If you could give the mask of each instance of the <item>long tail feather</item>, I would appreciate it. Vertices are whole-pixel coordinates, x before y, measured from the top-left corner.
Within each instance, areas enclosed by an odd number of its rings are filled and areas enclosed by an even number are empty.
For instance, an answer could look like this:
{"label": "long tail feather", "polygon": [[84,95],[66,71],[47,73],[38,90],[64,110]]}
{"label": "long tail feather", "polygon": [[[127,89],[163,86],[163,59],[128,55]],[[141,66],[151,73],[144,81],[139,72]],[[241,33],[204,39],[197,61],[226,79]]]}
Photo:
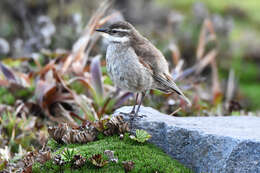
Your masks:
{"label": "long tail feather", "polygon": [[179,88],[174,82],[174,81],[170,79],[166,79],[160,75],[156,74],[158,75],[153,75],[154,79],[160,83],[164,88],[167,88],[164,90],[170,90],[168,89],[172,90],[172,91],[177,93],[181,98],[185,100],[189,107],[190,105],[191,107],[191,103],[190,101],[183,93]]}

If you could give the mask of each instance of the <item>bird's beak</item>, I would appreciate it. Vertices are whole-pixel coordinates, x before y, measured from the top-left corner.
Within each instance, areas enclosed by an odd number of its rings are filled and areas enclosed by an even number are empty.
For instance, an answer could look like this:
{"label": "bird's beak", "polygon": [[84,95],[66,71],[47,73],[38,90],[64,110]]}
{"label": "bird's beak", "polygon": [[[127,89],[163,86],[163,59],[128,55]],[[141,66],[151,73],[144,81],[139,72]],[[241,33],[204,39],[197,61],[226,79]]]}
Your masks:
{"label": "bird's beak", "polygon": [[108,30],[104,28],[98,28],[100,29],[96,29],[96,31],[101,32],[107,33]]}

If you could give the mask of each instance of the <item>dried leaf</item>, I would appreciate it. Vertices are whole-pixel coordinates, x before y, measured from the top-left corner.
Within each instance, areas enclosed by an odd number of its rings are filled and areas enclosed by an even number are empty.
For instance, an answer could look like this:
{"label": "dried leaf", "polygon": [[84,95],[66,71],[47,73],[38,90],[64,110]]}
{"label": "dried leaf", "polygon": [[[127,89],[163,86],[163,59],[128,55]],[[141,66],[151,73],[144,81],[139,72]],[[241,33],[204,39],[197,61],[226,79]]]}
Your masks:
{"label": "dried leaf", "polygon": [[52,103],[53,97],[57,91],[57,87],[55,83],[51,83],[43,80],[39,80],[36,84],[36,87],[35,92],[36,98],[41,107],[44,109],[49,105]]}
{"label": "dried leaf", "polygon": [[95,155],[91,155],[93,156],[89,159],[93,165],[100,168],[105,166],[108,162],[107,160],[103,160],[102,155],[100,154],[93,154]]}
{"label": "dried leaf", "polygon": [[59,124],[57,128],[57,126],[53,127],[50,127],[48,128],[48,132],[51,138],[53,138],[56,142],[61,143],[63,143],[63,140],[62,139],[65,134],[65,132],[66,134],[69,128],[67,124]]}
{"label": "dried leaf", "polygon": [[[64,74],[69,68],[72,63],[73,62],[77,62],[77,61],[81,62],[83,67],[86,65],[82,63],[86,61],[85,59],[84,61],[84,55],[86,57],[84,52],[86,48],[89,43],[91,38],[91,34],[93,33],[95,29],[98,24],[99,20],[103,17],[106,12],[110,7],[112,5],[113,1],[107,0],[105,1],[104,1],[92,16],[90,20],[86,26],[83,34],[77,41],[73,46],[71,55],[68,56],[62,68],[61,73]],[[81,68],[82,69],[83,71],[83,68]]]}
{"label": "dried leaf", "polygon": [[122,161],[124,168],[124,169],[126,173],[131,171],[134,167],[134,164],[136,164],[132,161],[124,161],[123,163]]}
{"label": "dried leaf", "polygon": [[82,157],[83,156],[76,154],[78,155],[74,155],[74,158],[72,160],[72,164],[73,168],[78,169],[79,169],[84,166],[84,165],[86,162],[86,158]]}
{"label": "dried leaf", "polygon": [[33,173],[32,170],[32,165],[29,166],[24,168],[22,172],[23,173]]}
{"label": "dried leaf", "polygon": [[[74,100],[80,107],[85,114],[85,119],[94,121],[94,120],[98,119],[98,117],[95,110],[93,110],[92,101],[92,100],[88,98],[84,95],[79,95],[75,92],[69,88],[67,86],[65,82],[57,72],[55,74],[58,79],[60,83],[63,87],[64,88],[73,96]],[[85,81],[81,79],[80,81]],[[87,83],[83,82],[86,84],[89,84]]]}
{"label": "dried leaf", "polygon": [[[214,28],[211,21],[209,19],[205,19],[202,26],[199,38],[198,46],[196,56],[197,56],[197,60],[200,60],[203,56],[205,51],[205,47],[208,41],[212,40],[216,40],[216,36],[215,33]],[[210,34],[207,38],[207,32],[211,33]]]}
{"label": "dried leaf", "polygon": [[204,20],[204,22],[200,32],[199,40],[198,45],[196,56],[198,60],[202,58],[203,54],[204,54],[205,46],[206,42],[205,44],[206,38],[206,29],[205,24],[206,20]]}
{"label": "dried leaf", "polygon": [[43,164],[49,160],[51,160],[51,154],[50,150],[46,149],[48,150],[43,150],[30,152],[24,157],[23,162],[25,166],[24,167],[23,173],[24,172],[31,171],[31,169],[32,165],[36,162],[41,162],[39,163]]}
{"label": "dried leaf", "polygon": [[129,125],[128,123],[124,121],[123,117],[120,115],[117,116],[114,116],[106,123],[103,125],[106,127],[103,133],[108,136],[116,134],[121,134],[126,132],[130,132]]}
{"label": "dried leaf", "polygon": [[15,76],[15,74],[3,64],[0,62],[0,69],[5,77],[8,81],[11,81],[15,83],[17,82]]}
{"label": "dried leaf", "polygon": [[94,126],[90,123],[86,124],[84,125],[86,126],[80,126],[79,128],[75,129],[73,129],[66,124],[59,124],[59,126],[57,127],[50,127],[48,128],[48,132],[51,138],[52,138],[59,143],[71,144],[72,143],[86,143],[92,141],[93,141],[96,139],[98,132]]}
{"label": "dried leaf", "polygon": [[61,155],[55,155],[53,161],[53,163],[59,166],[63,166],[66,162],[62,159]]}
{"label": "dried leaf", "polygon": [[196,74],[198,74],[208,65],[214,60],[217,54],[217,50],[215,49],[214,49],[209,52],[209,53],[205,55],[205,57],[201,60],[199,62],[196,66]]}
{"label": "dried leaf", "polygon": [[169,50],[170,49],[172,53],[172,57],[174,65],[177,66],[177,64],[178,64],[181,57],[179,49],[175,43],[171,43],[169,46]]}

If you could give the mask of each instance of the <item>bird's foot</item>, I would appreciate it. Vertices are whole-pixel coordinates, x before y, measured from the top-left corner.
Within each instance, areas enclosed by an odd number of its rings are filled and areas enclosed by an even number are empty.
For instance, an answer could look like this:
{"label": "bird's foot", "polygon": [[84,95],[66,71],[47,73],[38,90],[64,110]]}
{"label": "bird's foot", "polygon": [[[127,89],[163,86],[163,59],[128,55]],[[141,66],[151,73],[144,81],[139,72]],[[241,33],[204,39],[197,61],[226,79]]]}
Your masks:
{"label": "bird's foot", "polygon": [[132,111],[129,113],[121,112],[119,113],[130,117],[132,121],[134,118],[142,118],[147,116],[145,115],[141,115],[137,114],[133,111]]}
{"label": "bird's foot", "polygon": [[140,115],[136,113],[132,114],[130,114],[131,120],[134,120],[135,118],[139,119],[140,118],[146,117],[146,115]]}

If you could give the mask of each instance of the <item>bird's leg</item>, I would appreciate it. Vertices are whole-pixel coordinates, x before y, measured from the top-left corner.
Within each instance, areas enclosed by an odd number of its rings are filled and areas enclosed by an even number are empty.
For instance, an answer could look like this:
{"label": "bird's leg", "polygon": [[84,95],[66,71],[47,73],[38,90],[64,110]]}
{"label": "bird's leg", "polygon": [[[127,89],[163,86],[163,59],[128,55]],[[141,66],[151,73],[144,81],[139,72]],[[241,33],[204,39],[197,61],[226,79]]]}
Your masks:
{"label": "bird's leg", "polygon": [[[130,121],[130,129],[134,128],[133,127],[133,124],[134,118],[138,117],[138,113],[141,105],[146,93],[144,92],[142,92],[141,95],[141,99],[138,105],[137,110],[134,114],[135,115],[131,116]],[[137,102],[137,99],[136,100]]]}
{"label": "bird's leg", "polygon": [[142,92],[141,97],[141,99],[138,105],[137,110],[135,113],[134,117],[137,117],[138,115],[139,110],[144,98],[146,94],[146,92]]}
{"label": "bird's leg", "polygon": [[139,93],[138,94],[137,92],[135,101],[132,111],[131,110],[130,114],[135,114],[135,107],[137,103],[138,99]]}

